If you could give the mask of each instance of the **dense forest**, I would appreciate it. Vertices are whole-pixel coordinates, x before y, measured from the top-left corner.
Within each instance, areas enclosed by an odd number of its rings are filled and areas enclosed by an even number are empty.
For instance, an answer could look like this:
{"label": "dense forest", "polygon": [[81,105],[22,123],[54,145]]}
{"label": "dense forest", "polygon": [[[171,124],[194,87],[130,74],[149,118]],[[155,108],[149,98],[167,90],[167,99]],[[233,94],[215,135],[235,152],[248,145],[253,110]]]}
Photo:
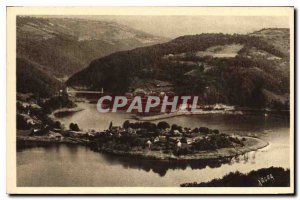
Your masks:
{"label": "dense forest", "polygon": [[239,172],[232,172],[226,175],[220,179],[214,179],[208,182],[196,183],[189,183],[181,184],[181,187],[290,187],[290,170],[286,170],[282,168],[273,167],[250,171],[248,174],[243,174]]}
{"label": "dense forest", "polygon": [[[73,75],[67,82],[68,85],[75,86],[83,86],[88,88],[97,90],[103,87],[106,91],[119,93],[128,91],[135,88],[131,81],[136,78],[146,81],[150,79],[156,79],[170,82],[174,87],[174,92],[181,94],[198,95],[203,97],[205,103],[214,103],[219,102],[237,105],[261,107],[275,105],[281,109],[288,109],[288,100],[284,98],[289,92],[289,57],[269,42],[257,36],[232,34],[234,35],[224,34],[203,34],[179,37],[169,42],[146,47],[138,48],[128,51],[117,52],[105,57],[92,61],[87,68]],[[239,44],[242,48],[236,52],[237,56],[214,56],[213,52],[209,55],[199,56],[199,52],[205,53],[208,48],[215,47],[214,52],[234,44]],[[281,97],[279,104],[273,103],[274,99],[270,98],[270,94]],[[282,29],[278,36],[284,35],[288,34],[288,29]]]}
{"label": "dense forest", "polygon": [[34,63],[26,59],[22,58],[17,58],[17,74],[16,72],[17,78],[17,92],[26,93],[32,93],[41,97],[48,97],[55,94],[56,93],[63,87],[62,83],[45,72],[39,69],[40,68],[37,63]]}

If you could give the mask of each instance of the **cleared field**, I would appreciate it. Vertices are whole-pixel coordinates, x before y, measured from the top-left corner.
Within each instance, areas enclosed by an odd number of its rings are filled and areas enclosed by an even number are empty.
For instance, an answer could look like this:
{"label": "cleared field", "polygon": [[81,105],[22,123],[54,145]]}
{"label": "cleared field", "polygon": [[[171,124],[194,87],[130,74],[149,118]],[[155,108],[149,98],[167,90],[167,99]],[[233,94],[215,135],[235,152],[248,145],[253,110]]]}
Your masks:
{"label": "cleared field", "polygon": [[238,53],[244,46],[245,45],[239,44],[232,44],[228,45],[222,45],[214,46],[209,48],[204,51],[199,51],[195,54],[200,57],[209,56],[222,58],[223,57],[231,57],[229,58],[235,57]]}

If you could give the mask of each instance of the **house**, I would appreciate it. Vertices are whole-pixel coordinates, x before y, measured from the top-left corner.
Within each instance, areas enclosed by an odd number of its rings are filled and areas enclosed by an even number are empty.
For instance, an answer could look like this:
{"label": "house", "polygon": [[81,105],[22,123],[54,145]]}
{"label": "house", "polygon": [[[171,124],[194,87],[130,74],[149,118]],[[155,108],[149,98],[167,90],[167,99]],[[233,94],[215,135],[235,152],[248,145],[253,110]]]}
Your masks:
{"label": "house", "polygon": [[36,136],[43,136],[49,133],[50,129],[50,127],[46,125],[47,126],[45,126],[42,128],[33,128],[31,131],[31,135]]}
{"label": "house", "polygon": [[41,129],[37,129],[35,128],[31,130],[31,135],[40,135],[38,134]]}
{"label": "house", "polygon": [[167,94],[164,92],[160,92],[159,96],[162,97],[163,97]]}
{"label": "house", "polygon": [[159,142],[162,143],[166,143],[167,141],[167,137],[165,136],[159,136]]}
{"label": "house", "polygon": [[146,143],[146,144],[149,150],[151,147],[152,143],[149,139]]}
{"label": "house", "polygon": [[181,144],[180,140],[178,140],[176,146],[178,147],[176,148],[181,148],[182,146],[182,142]]}
{"label": "house", "polygon": [[34,103],[32,103],[29,105],[31,109],[41,110],[42,108],[38,105]]}
{"label": "house", "polygon": [[182,134],[178,131],[180,130],[175,130],[174,129],[173,134],[177,136],[181,135]]}
{"label": "house", "polygon": [[215,110],[220,110],[231,111],[235,109],[235,107],[234,106],[230,106],[222,104],[215,104],[213,108]]}
{"label": "house", "polygon": [[87,136],[89,135],[85,132],[79,131],[68,131],[68,135],[71,137],[82,137]]}
{"label": "house", "polygon": [[61,133],[62,129],[58,128],[53,128],[53,131],[59,133]]}
{"label": "house", "polygon": [[192,138],[188,138],[186,139],[187,141],[188,146],[189,145],[195,142],[196,141]]}
{"label": "house", "polygon": [[111,126],[110,131],[111,129],[111,132],[115,134],[120,132],[121,130],[122,132],[122,128],[118,126]]}
{"label": "house", "polygon": [[147,92],[144,90],[140,88],[139,88],[135,89],[135,91],[133,93],[134,96],[139,96],[143,97],[146,96]]}
{"label": "house", "polygon": [[127,93],[129,92],[125,93],[125,96],[128,98],[133,98],[133,93]]}
{"label": "house", "polygon": [[63,138],[63,136],[59,133],[54,132],[50,131],[48,134],[48,137],[51,139],[53,139],[57,141],[61,141]]}
{"label": "house", "polygon": [[127,129],[128,134],[129,133],[132,134],[136,134],[136,130],[135,130],[130,127]]}

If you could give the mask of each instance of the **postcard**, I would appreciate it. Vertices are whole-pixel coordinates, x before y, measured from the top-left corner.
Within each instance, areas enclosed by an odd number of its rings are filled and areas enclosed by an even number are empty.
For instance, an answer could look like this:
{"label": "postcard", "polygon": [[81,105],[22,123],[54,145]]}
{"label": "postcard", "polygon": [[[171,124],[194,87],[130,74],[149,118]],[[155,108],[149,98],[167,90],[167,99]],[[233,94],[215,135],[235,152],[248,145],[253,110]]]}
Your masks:
{"label": "postcard", "polygon": [[294,7],[7,7],[7,193],[12,194],[294,194],[294,149]]}

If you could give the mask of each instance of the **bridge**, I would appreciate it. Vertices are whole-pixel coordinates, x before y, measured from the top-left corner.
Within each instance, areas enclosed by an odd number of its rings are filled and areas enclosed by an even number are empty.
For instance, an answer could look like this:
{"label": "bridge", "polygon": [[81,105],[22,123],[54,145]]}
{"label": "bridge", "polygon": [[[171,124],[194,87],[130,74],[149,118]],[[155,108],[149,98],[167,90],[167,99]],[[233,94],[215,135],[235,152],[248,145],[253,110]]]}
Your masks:
{"label": "bridge", "polygon": [[94,91],[80,90],[69,90],[68,86],[66,89],[66,93],[69,94],[73,93],[74,94],[78,93],[83,94],[104,94],[104,91],[102,87],[101,90],[102,91]]}

